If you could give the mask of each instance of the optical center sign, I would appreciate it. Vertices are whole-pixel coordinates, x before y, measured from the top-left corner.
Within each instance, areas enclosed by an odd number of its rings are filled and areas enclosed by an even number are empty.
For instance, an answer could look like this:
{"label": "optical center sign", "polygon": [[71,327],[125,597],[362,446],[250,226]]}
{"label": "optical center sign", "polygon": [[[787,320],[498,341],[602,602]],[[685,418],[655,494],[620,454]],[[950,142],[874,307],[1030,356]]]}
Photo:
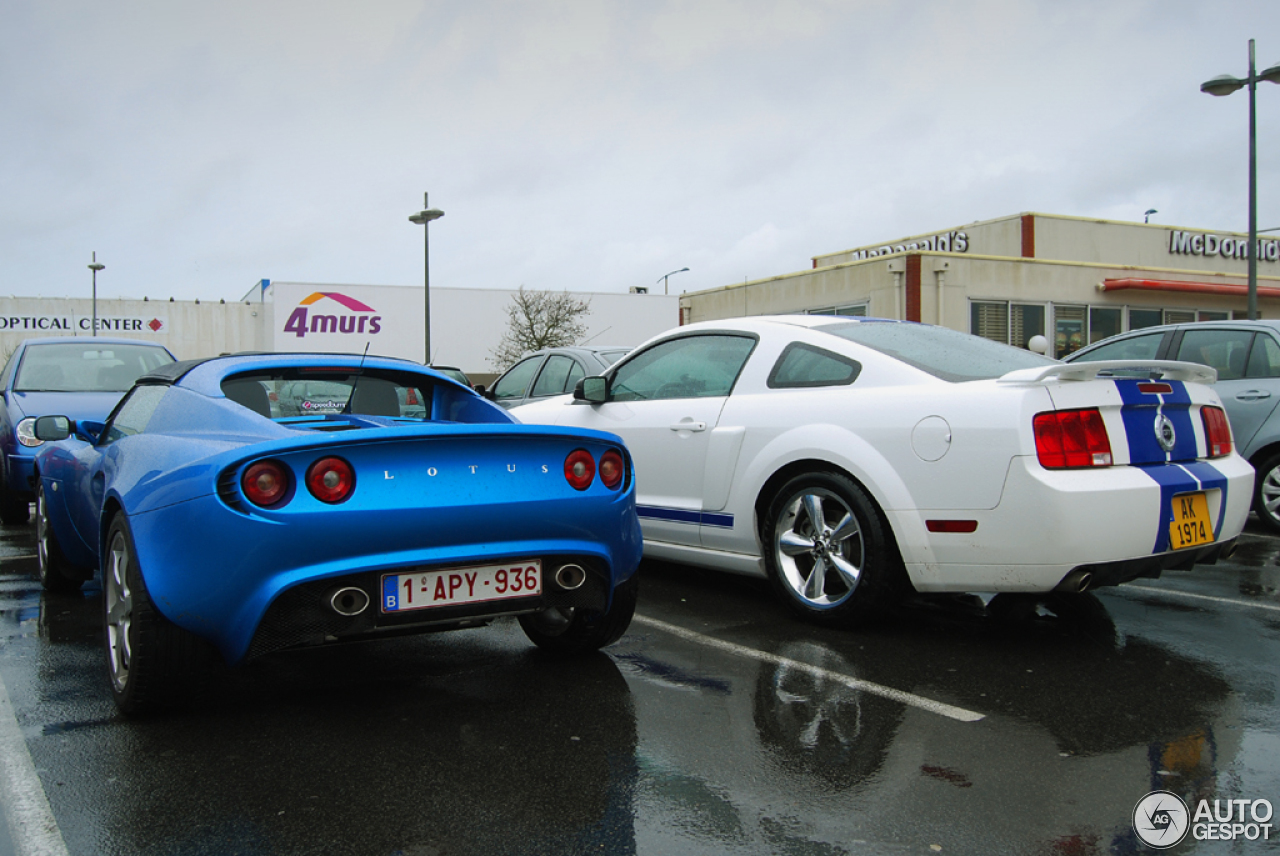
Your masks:
{"label": "optical center sign", "polygon": [[[94,318],[90,316],[68,315],[11,315],[0,317],[0,332],[42,333],[54,335],[91,335],[94,329]],[[166,316],[142,316],[106,317],[100,316],[96,318],[98,334],[130,333],[139,334],[162,334],[170,332],[169,322]]]}

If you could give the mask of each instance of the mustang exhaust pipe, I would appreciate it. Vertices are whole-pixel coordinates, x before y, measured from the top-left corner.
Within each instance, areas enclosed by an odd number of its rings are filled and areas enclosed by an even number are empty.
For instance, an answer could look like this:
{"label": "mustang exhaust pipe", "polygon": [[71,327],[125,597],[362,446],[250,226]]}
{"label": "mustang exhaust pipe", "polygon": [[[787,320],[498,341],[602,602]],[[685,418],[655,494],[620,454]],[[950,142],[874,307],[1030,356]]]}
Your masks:
{"label": "mustang exhaust pipe", "polygon": [[586,579],[586,573],[583,568],[575,564],[566,564],[557,569],[554,574],[554,580],[559,587],[564,590],[574,590],[582,586]]}
{"label": "mustang exhaust pipe", "polygon": [[329,604],[334,611],[341,615],[349,617],[359,615],[369,606],[370,600],[366,592],[357,587],[344,587],[334,590],[329,597]]}
{"label": "mustang exhaust pipe", "polygon": [[1075,593],[1082,593],[1088,590],[1092,582],[1092,572],[1077,569],[1067,574],[1055,589],[1057,591]]}

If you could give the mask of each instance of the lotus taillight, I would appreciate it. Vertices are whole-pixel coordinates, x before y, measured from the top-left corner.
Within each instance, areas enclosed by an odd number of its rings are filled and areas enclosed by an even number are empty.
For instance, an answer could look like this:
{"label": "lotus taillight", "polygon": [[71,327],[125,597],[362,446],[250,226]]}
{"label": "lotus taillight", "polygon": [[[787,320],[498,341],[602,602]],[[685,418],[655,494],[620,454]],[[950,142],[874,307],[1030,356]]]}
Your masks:
{"label": "lotus taillight", "polygon": [[1100,411],[1094,408],[1088,409],[1054,411],[1037,414],[1034,418],[1034,431],[1037,454],[1040,464],[1047,469],[1106,467],[1112,465],[1112,456],[1108,436]]}
{"label": "lotus taillight", "polygon": [[247,499],[254,504],[261,507],[271,507],[282,504],[287,500],[290,488],[289,472],[283,464],[274,460],[258,461],[246,468],[241,479],[241,487]]}
{"label": "lotus taillight", "polygon": [[348,499],[354,490],[355,482],[354,470],[348,462],[338,457],[326,457],[315,462],[307,471],[306,482],[308,489],[314,497],[323,502],[333,504],[340,503]]}
{"label": "lotus taillight", "polygon": [[588,489],[594,477],[596,468],[595,462],[590,453],[581,448],[570,453],[565,459],[564,470],[566,479],[573,488],[580,491]]}
{"label": "lotus taillight", "polygon": [[1208,457],[1213,458],[1229,455],[1233,447],[1233,443],[1231,431],[1227,416],[1222,408],[1215,406],[1205,406],[1200,409],[1205,432]]}
{"label": "lotus taillight", "polygon": [[609,489],[617,489],[624,479],[624,462],[621,454],[616,449],[610,449],[601,457],[599,468],[600,479]]}

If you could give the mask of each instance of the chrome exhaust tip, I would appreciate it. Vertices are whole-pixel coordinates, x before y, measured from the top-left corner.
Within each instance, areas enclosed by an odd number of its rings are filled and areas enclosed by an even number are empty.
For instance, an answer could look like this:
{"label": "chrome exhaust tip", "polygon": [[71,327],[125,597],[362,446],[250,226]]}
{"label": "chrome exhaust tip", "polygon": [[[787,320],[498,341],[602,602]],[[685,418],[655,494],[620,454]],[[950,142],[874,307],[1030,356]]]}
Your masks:
{"label": "chrome exhaust tip", "polygon": [[349,617],[358,615],[368,608],[370,600],[366,592],[357,587],[344,587],[334,590],[329,597],[329,604],[334,611],[341,615]]}
{"label": "chrome exhaust tip", "polygon": [[1092,572],[1078,569],[1068,573],[1054,590],[1061,592],[1076,593],[1082,593],[1088,590],[1092,582]]}
{"label": "chrome exhaust tip", "polygon": [[586,572],[581,566],[574,564],[567,564],[558,568],[553,575],[554,580],[558,587],[564,590],[576,590],[584,584],[586,579]]}

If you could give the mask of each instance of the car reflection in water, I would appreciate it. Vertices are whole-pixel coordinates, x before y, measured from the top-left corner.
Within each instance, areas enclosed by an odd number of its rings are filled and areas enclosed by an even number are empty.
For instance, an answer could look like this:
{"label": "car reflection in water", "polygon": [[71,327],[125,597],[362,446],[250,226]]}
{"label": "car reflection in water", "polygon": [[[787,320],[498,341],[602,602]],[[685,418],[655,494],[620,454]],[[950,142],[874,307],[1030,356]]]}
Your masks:
{"label": "car reflection in water", "polygon": [[939,841],[952,852],[1138,852],[1129,816],[1137,800],[1153,789],[1169,789],[1189,802],[1213,797],[1219,776],[1240,751],[1240,701],[1215,669],[1158,644],[1120,632],[1103,604],[1091,594],[1065,615],[1055,615],[1051,599],[1009,599],[988,611],[979,600],[945,599],[909,606],[864,634],[784,639],[772,647],[753,638],[767,653],[986,714],[983,723],[958,723],[790,665],[744,666],[745,659],[673,645],[654,631],[642,647],[611,651],[633,683],[641,745],[640,816],[663,818],[660,829],[638,819],[640,837],[672,852],[764,840],[778,852],[863,841],[893,850]]}

